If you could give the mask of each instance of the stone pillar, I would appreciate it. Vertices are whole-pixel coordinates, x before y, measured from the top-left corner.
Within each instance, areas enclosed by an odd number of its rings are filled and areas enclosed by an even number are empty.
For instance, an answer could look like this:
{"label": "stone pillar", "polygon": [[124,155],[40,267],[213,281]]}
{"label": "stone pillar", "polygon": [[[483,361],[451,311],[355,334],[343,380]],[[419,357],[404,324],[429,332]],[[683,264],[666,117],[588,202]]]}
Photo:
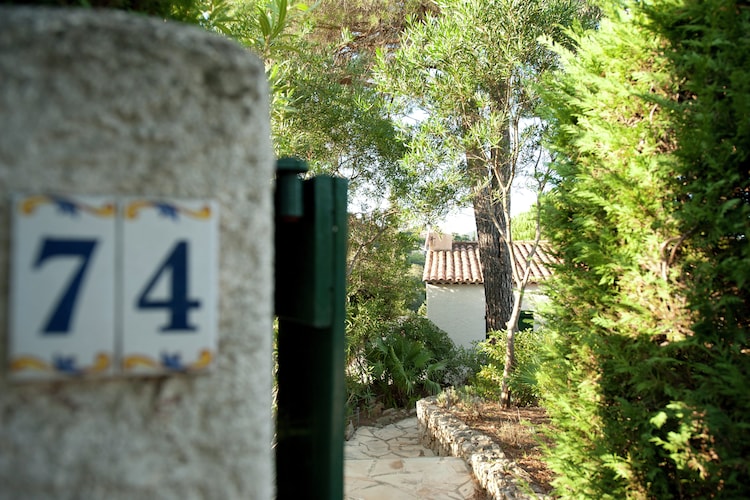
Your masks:
{"label": "stone pillar", "polygon": [[[273,475],[271,395],[272,287],[272,179],[274,162],[270,139],[267,86],[262,63],[243,48],[227,40],[195,28],[119,12],[17,8],[0,8],[0,219],[0,441],[0,498],[109,499],[265,499],[273,497]],[[14,192],[50,192],[89,195],[147,196],[216,200],[220,208],[219,251],[219,348],[214,370],[207,374],[138,378],[18,383],[9,381],[7,368],[10,196]]]}

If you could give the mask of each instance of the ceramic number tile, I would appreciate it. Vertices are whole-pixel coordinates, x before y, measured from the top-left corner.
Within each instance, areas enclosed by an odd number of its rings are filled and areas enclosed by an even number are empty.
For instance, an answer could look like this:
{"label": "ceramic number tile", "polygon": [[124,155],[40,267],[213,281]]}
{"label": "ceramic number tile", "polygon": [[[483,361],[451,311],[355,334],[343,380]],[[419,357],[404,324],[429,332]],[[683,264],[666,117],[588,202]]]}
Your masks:
{"label": "ceramic number tile", "polygon": [[12,200],[12,224],[9,347],[10,376],[14,379],[66,378],[109,374],[112,370],[115,339],[115,229],[116,203],[113,198],[74,196],[17,195]]}
{"label": "ceramic number tile", "polygon": [[122,202],[122,274],[123,306],[121,343],[122,355],[122,370],[127,374],[146,374],[199,371],[209,367],[216,356],[217,334],[217,271],[218,212],[216,203],[202,200],[129,199]]}

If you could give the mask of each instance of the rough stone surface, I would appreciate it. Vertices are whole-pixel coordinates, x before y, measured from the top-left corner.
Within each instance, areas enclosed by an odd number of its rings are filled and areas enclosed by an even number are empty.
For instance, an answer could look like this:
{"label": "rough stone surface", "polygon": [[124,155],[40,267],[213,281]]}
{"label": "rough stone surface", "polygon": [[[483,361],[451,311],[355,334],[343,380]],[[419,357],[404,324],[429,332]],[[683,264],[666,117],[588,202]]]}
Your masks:
{"label": "rough stone surface", "polygon": [[384,410],[376,406],[374,410],[368,415],[366,420],[368,423],[364,424],[362,419],[360,418],[359,409],[357,409],[355,414],[350,421],[351,426],[355,429],[363,425],[379,428],[416,416],[416,407],[409,409],[401,409],[389,408]]}
{"label": "rough stone surface", "polygon": [[480,432],[473,430],[460,420],[438,406],[435,396],[417,401],[417,416],[421,442],[440,456],[452,456],[464,459],[472,469],[474,476],[490,497],[496,500],[506,499],[510,500],[519,499],[546,498],[543,494],[534,490],[530,483],[531,479],[527,472],[522,469],[505,455],[500,447],[487,436]]}
{"label": "rough stone surface", "polygon": [[9,196],[10,192],[51,192],[84,194],[147,195],[216,199],[220,205],[219,348],[217,366],[209,375],[21,384],[11,384],[3,370],[0,381],[0,498],[109,499],[273,498],[273,476],[271,398],[272,279],[272,225],[271,200],[273,156],[270,144],[267,89],[262,63],[239,46],[200,30],[128,14],[103,11],[0,8],[3,26],[0,30],[0,258],[0,363],[5,366],[7,339]]}
{"label": "rough stone surface", "polygon": [[452,457],[437,457],[420,443],[417,420],[415,416],[380,427],[364,426],[357,429],[352,439],[345,444],[345,500],[411,500],[434,499],[476,500],[484,497],[475,482],[468,466],[463,459]]}

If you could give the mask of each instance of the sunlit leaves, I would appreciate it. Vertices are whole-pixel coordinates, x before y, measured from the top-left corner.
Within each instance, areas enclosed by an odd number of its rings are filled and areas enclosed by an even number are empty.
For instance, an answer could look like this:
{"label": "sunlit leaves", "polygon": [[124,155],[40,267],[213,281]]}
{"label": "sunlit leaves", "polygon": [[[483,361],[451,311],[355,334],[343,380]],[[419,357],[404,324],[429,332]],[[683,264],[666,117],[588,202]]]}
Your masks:
{"label": "sunlit leaves", "polygon": [[[518,126],[521,118],[530,114],[536,99],[531,82],[554,64],[556,56],[538,41],[543,36],[560,41],[565,38],[561,27],[569,24],[585,10],[582,2],[557,0],[552,2],[497,0],[490,1],[462,0],[436,1],[440,13],[409,22],[397,51],[379,51],[376,79],[380,87],[395,97],[394,103],[405,116],[420,109],[428,118],[413,122],[409,136],[411,152],[404,160],[405,167],[419,173],[426,163],[441,176],[456,176],[465,188],[485,181],[467,176],[466,161],[476,159],[499,172],[514,171],[522,143],[508,144],[508,130]],[[445,203],[452,203],[454,199],[446,198]],[[428,149],[425,144],[438,146]]]}

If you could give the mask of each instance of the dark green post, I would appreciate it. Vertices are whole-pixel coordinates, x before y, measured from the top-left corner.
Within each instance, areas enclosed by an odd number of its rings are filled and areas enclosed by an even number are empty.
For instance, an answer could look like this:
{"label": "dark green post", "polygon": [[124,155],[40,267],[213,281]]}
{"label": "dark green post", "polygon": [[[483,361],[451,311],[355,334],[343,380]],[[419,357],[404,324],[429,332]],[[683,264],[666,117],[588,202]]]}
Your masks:
{"label": "dark green post", "polygon": [[275,264],[276,274],[275,306],[278,319],[278,375],[276,463],[277,471],[277,495],[279,499],[343,499],[343,453],[345,406],[345,337],[344,333],[347,227],[347,181],[323,175],[302,181],[298,175],[308,169],[302,161],[282,158],[277,165]]}

